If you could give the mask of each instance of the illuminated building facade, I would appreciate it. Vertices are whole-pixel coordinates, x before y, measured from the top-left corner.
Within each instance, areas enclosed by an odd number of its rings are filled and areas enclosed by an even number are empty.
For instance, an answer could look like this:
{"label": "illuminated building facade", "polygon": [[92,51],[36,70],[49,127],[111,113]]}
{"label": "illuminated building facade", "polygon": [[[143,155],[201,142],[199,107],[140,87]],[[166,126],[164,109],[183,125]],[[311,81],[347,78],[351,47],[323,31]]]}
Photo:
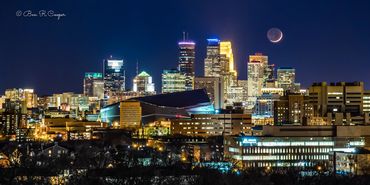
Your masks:
{"label": "illuminated building facade", "polygon": [[277,71],[277,75],[278,87],[284,89],[284,91],[297,92],[299,91],[299,87],[296,87],[297,84],[295,84],[295,69],[290,67],[279,67]]}
{"label": "illuminated building facade", "polygon": [[210,38],[212,39],[207,39],[208,43],[207,48],[207,55],[204,61],[205,63],[205,77],[219,77],[223,80],[224,94],[224,99],[226,99],[233,96],[233,95],[228,96],[228,92],[235,92],[235,87],[232,91],[228,89],[232,86],[237,86],[237,73],[235,67],[233,55],[232,46],[230,41],[221,41],[216,38]]}
{"label": "illuminated building facade", "polygon": [[178,70],[183,74],[186,76],[186,80],[185,84],[186,90],[193,90],[194,85],[193,82],[195,74],[194,64],[195,62],[195,44],[193,41],[187,40],[184,37],[184,40],[178,43],[179,49],[179,59]]}
{"label": "illuminated building facade", "polygon": [[227,89],[227,96],[225,104],[227,106],[232,106],[236,103],[243,103],[247,101],[248,99],[247,93],[247,89],[243,86],[237,85],[233,85],[235,86],[229,86]]}
{"label": "illuminated building facade", "polygon": [[205,65],[204,71],[204,75],[207,77],[221,77],[222,67],[221,61],[220,58],[220,40],[216,38],[211,38],[206,40],[208,41],[206,57],[204,61]]}
{"label": "illuminated building facade", "polygon": [[114,95],[120,92],[125,91],[125,78],[124,61],[121,59],[117,59],[112,57],[112,56],[108,59],[106,59],[105,58],[103,67],[104,85],[104,92],[105,98],[107,98],[111,95]]}
{"label": "illuminated building facade", "polygon": [[175,69],[171,69],[173,70],[164,70],[162,74],[162,93],[169,93],[185,91],[186,89],[186,76],[179,71]]}
{"label": "illuminated building facade", "polygon": [[5,94],[5,99],[9,99],[12,101],[19,101],[24,102],[25,106],[25,108],[33,108],[37,107],[37,96],[35,92],[34,94],[34,89],[29,89],[15,88],[13,89],[6,89]]}
{"label": "illuminated building facade", "polygon": [[84,95],[90,97],[96,97],[99,99],[103,99],[104,97],[104,87],[103,74],[101,73],[97,73],[87,72],[86,74],[85,72],[84,83]]}
{"label": "illuminated building facade", "polygon": [[250,55],[249,58],[249,62],[257,62],[261,63],[262,67],[261,71],[263,80],[263,87],[266,87],[265,84],[268,80],[274,80],[274,71],[275,67],[274,64],[271,64],[271,66],[268,62],[268,56],[266,56],[261,53],[255,53],[254,55]]}
{"label": "illuminated building facade", "polygon": [[277,94],[281,96],[285,95],[284,94],[284,89],[282,88],[262,88],[261,90],[262,94]]}
{"label": "illuminated building facade", "polygon": [[144,71],[141,72],[141,73],[136,76],[133,80],[133,90],[134,92],[145,93],[151,93],[155,94],[155,88],[154,84],[152,80],[152,78],[149,74]]}
{"label": "illuminated building facade", "polygon": [[[140,128],[141,128],[142,110],[141,106],[139,101],[134,101],[126,100],[128,101],[124,101],[120,102],[120,120],[119,124],[120,128],[122,128],[136,130]],[[114,123],[113,126],[115,126]]]}
{"label": "illuminated building facade", "polygon": [[274,83],[274,65],[269,65],[268,62],[268,56],[266,56],[261,53],[255,53],[254,55],[250,55],[249,57],[248,68],[248,94],[250,107],[251,109],[254,105],[256,100],[256,98],[262,94],[262,88],[267,88],[273,86],[268,84]]}
{"label": "illuminated building facade", "polygon": [[194,89],[205,89],[211,101],[212,102],[213,102],[215,109],[219,109],[224,108],[224,100],[225,102],[224,95],[224,83],[222,82],[222,78],[216,77],[195,77],[194,82]]}
{"label": "illuminated building facade", "polygon": [[199,137],[197,136],[204,137],[216,136],[227,135],[237,135],[242,134],[251,135],[251,114],[229,113],[221,113],[219,114],[192,114],[191,118],[183,119],[175,119],[171,120],[171,134],[177,135],[175,134],[190,136]]}
{"label": "illuminated building facade", "polygon": [[277,94],[263,94],[257,98],[256,104],[253,110],[253,116],[257,116],[261,117],[272,118],[274,117],[274,102],[279,101],[279,97],[281,97]]}
{"label": "illuminated building facade", "polygon": [[224,79],[225,92],[227,93],[227,88],[229,88],[231,86],[237,86],[237,72],[235,68],[233,53],[232,49],[232,45],[230,41],[221,41],[220,44],[220,59],[222,67],[221,68],[221,75]]}
{"label": "illuminated building facade", "polygon": [[70,111],[75,110],[82,111],[89,110],[89,97],[86,96],[82,94],[75,94],[72,92],[64,92],[66,93],[58,94],[53,94],[53,96],[48,97],[47,104],[47,108],[51,108],[53,107],[63,111]]}
{"label": "illuminated building facade", "polygon": [[0,113],[0,135],[15,135],[17,130],[18,129],[22,128],[26,128],[27,124],[27,119],[25,102],[23,101],[24,102],[17,100],[6,99],[4,104],[3,107],[3,112]]}
{"label": "illuminated building facade", "polygon": [[309,125],[310,119],[313,115],[313,108],[311,103],[309,97],[298,93],[291,93],[284,96],[280,96],[279,101],[274,102],[274,121],[276,125],[287,124]]}
{"label": "illuminated building facade", "polygon": [[346,82],[330,83],[322,82],[320,83],[314,83],[309,89],[309,95],[311,102],[313,106],[315,116],[324,117],[328,120],[332,120],[330,124],[343,125],[341,124],[350,125],[365,124],[369,123],[369,113],[368,107],[370,106],[369,97],[369,92],[364,89],[364,82]]}
{"label": "illuminated building facade", "polygon": [[249,62],[248,63],[248,98],[251,103],[252,106],[254,106],[253,102],[255,103],[257,96],[259,96],[262,94],[261,90],[263,86],[263,78],[264,66],[263,62],[254,60],[251,61],[252,58],[251,57]]}
{"label": "illuminated building facade", "polygon": [[277,168],[298,167],[303,168],[309,168],[318,165],[328,166],[329,162],[330,152],[337,151],[349,151],[354,152],[356,147],[363,147],[365,144],[364,138],[360,137],[291,137],[261,137],[239,136],[226,136],[225,139],[224,152],[225,158],[236,160],[241,162],[244,168],[264,168],[268,167]]}

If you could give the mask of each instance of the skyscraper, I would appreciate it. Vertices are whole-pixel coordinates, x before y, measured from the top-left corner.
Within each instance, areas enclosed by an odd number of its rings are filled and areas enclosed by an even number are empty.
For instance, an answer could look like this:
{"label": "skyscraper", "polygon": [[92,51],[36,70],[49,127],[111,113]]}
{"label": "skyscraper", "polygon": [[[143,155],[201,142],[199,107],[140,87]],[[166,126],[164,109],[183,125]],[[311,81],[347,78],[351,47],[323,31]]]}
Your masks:
{"label": "skyscraper", "polygon": [[222,79],[224,90],[223,89],[224,95],[223,95],[226,100],[228,96],[227,92],[233,92],[228,89],[232,86],[237,86],[237,73],[235,69],[231,41],[221,41],[215,37],[211,39],[207,39],[208,43],[207,50],[207,55],[205,59],[205,77],[219,77]]}
{"label": "skyscraper", "polygon": [[164,70],[162,74],[162,93],[169,93],[176,92],[185,91],[186,87],[186,76],[177,70],[176,69],[172,69],[170,70]]}
{"label": "skyscraper", "polygon": [[248,98],[249,108],[251,108],[255,105],[257,98],[257,97],[262,95],[262,91],[261,91],[264,86],[265,88],[268,81],[269,83],[270,78],[273,78],[273,70],[274,66],[268,64],[268,56],[266,56],[261,53],[255,53],[254,55],[250,55],[249,57],[248,68]]}
{"label": "skyscraper", "polygon": [[204,73],[206,77],[220,77],[221,75],[221,70],[220,51],[220,40],[216,38],[209,38],[211,39],[207,39],[208,43],[207,48],[207,54],[205,60],[204,59],[205,64]]}
{"label": "skyscraper", "polygon": [[118,59],[114,58],[112,56],[108,59],[104,60],[103,70],[104,74],[104,92],[105,98],[107,98],[111,95],[116,95],[116,94],[125,90],[125,79],[124,62],[122,59]]}
{"label": "skyscraper", "polygon": [[152,78],[149,74],[144,71],[141,72],[141,73],[136,76],[133,80],[133,91],[141,93],[155,93],[155,87],[153,81],[152,83]]}
{"label": "skyscraper", "polygon": [[235,81],[237,77],[237,73],[236,68],[234,62],[233,52],[232,49],[232,45],[230,41],[224,41],[220,42],[220,56],[222,61],[223,66],[224,64],[223,71],[225,74],[230,73],[230,74]]}
{"label": "skyscraper", "polygon": [[261,95],[262,94],[261,91],[263,84],[264,71],[264,67],[263,62],[259,61],[251,60],[250,58],[250,61],[248,63],[248,96],[251,97],[256,97]]}
{"label": "skyscraper", "polygon": [[192,90],[194,87],[194,79],[195,71],[194,73],[195,53],[195,44],[192,40],[187,40],[184,35],[183,41],[182,41],[178,43],[179,47],[179,59],[178,70],[186,76],[186,90]]}
{"label": "skyscraper", "polygon": [[104,88],[103,77],[102,73],[87,72],[86,74],[85,72],[84,83],[84,95],[90,97],[98,97],[99,99],[103,99],[104,95]]}
{"label": "skyscraper", "polygon": [[279,69],[278,67],[277,73],[278,87],[285,89],[284,90],[284,91],[288,91],[295,92],[296,91],[295,84],[295,69],[291,67],[280,67]]}

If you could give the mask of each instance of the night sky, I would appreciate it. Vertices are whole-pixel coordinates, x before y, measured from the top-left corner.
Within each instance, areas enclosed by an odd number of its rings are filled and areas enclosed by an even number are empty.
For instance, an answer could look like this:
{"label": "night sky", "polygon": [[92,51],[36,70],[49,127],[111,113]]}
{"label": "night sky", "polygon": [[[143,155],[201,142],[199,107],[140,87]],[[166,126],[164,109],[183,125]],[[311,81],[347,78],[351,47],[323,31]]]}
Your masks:
{"label": "night sky", "polygon": [[[206,38],[217,34],[221,40],[232,40],[235,59],[240,79],[246,79],[246,63],[249,55],[255,52],[261,52],[269,56],[269,62],[281,67],[288,66],[296,68],[297,81],[307,87],[314,81],[364,81],[370,88],[370,1],[314,0],[285,1],[271,0],[241,0],[237,1],[191,0],[145,1],[141,0],[119,1],[105,1],[26,0],[5,0],[0,2],[0,95],[7,87],[33,88],[41,95],[70,91],[82,93],[82,81],[84,72],[102,71],[102,60],[111,55],[124,58],[126,62],[127,78],[128,82],[125,86],[131,89],[131,81],[135,74],[136,60],[139,60],[140,70],[145,70],[154,77],[157,91],[159,88],[162,69],[176,68],[178,53],[177,41],[181,40],[183,31],[188,32],[190,38],[196,42],[196,75],[202,76],[206,49]],[[16,17],[17,10],[25,11],[30,9],[34,14],[41,10],[52,10],[56,13],[63,13],[67,15],[59,20],[49,17]],[[270,27],[278,27],[284,32],[284,40],[278,44],[273,44],[267,40],[266,33]]]}

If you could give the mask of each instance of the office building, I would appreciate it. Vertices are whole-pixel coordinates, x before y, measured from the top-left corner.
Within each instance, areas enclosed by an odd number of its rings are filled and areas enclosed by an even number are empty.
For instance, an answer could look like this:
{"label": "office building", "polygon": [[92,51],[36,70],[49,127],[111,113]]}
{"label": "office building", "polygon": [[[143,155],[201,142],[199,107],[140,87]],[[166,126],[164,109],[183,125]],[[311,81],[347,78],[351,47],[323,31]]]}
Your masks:
{"label": "office building", "polygon": [[84,95],[90,97],[96,97],[99,99],[103,99],[104,95],[104,86],[103,75],[104,74],[100,73],[87,72],[86,74],[85,72],[84,83]]}
{"label": "office building", "polygon": [[150,93],[155,94],[155,88],[154,84],[152,80],[152,78],[149,74],[144,71],[141,72],[141,73],[136,76],[133,80],[133,90],[134,92],[145,93]]}
{"label": "office building", "polygon": [[[229,61],[224,63],[229,65],[225,67],[226,71],[232,73],[232,76],[237,77],[237,73],[233,55],[232,46],[230,41],[221,41],[220,44],[220,55]],[[222,56],[223,55],[225,56]]]}
{"label": "office building", "polygon": [[284,91],[297,92],[298,92],[300,88],[299,84],[296,84],[295,81],[295,69],[290,67],[279,67],[277,71],[277,75],[278,87],[284,89]]}
{"label": "office building", "polygon": [[195,77],[194,82],[194,89],[205,89],[211,101],[212,102],[213,102],[215,109],[219,109],[224,108],[224,100],[225,102],[224,95],[224,86],[223,88],[224,83],[222,82],[222,78],[216,77]]}
{"label": "office building", "polygon": [[236,86],[237,78],[237,74],[236,67],[234,61],[233,53],[232,49],[232,45],[230,41],[221,41],[220,44],[220,58],[222,66],[222,73],[221,73],[225,80],[225,86],[227,87],[232,86]]}
{"label": "office building", "polygon": [[227,89],[227,93],[225,105],[228,106],[232,106],[236,103],[243,103],[247,101],[248,99],[247,93],[248,93],[246,88],[243,86],[237,85],[237,84],[233,86],[229,86]]}
{"label": "office building", "polygon": [[18,88],[14,88],[12,89],[6,89],[5,93],[5,97],[6,99],[10,99],[12,101],[19,101],[24,102],[25,106],[24,108],[33,108],[37,107],[37,96],[35,92],[34,94],[34,89],[26,89]]}
{"label": "office building", "polygon": [[179,71],[175,69],[171,69],[173,70],[164,70],[162,74],[162,93],[169,93],[185,91],[186,89],[186,76]]}
{"label": "office building", "polygon": [[[295,167],[311,169],[317,165],[330,166],[329,162],[330,153],[336,151],[336,152],[343,151],[355,151],[355,147],[363,147],[365,144],[363,137],[327,137],[323,136],[311,137],[306,137],[302,136],[296,137],[280,136],[282,137],[270,136],[253,137],[249,136],[225,136],[224,152],[225,158],[235,160],[241,162],[241,166],[244,168],[284,168]],[[296,128],[292,128],[293,131]]]}
{"label": "office building", "polygon": [[216,38],[209,38],[211,39],[207,39],[208,44],[207,46],[207,50],[206,57],[204,61],[205,65],[204,71],[204,75],[207,77],[221,77],[222,67],[221,61],[220,58],[220,40]]}
{"label": "office building", "polygon": [[284,94],[284,89],[282,88],[262,88],[261,90],[262,94],[277,94],[281,96],[285,95]]}
{"label": "office building", "polygon": [[193,90],[194,85],[193,82],[195,74],[194,63],[195,65],[195,43],[192,41],[188,40],[184,37],[183,41],[182,41],[178,43],[179,49],[179,64],[178,69],[181,73],[185,75],[186,79],[185,84],[186,90]]}
{"label": "office building", "polygon": [[262,90],[264,79],[264,65],[263,61],[254,60],[253,57],[250,56],[250,60],[248,63],[248,101],[250,101],[253,107],[256,100],[256,98],[262,94]]}
{"label": "office building", "polygon": [[233,56],[232,46],[230,41],[221,41],[217,38],[210,38],[212,39],[207,39],[208,43],[207,48],[207,55],[205,59],[205,77],[220,77],[223,82],[224,92],[224,96],[225,101],[230,96],[226,93],[234,91],[227,89],[233,86],[237,86],[237,74]]}
{"label": "office building", "polygon": [[262,84],[263,87],[266,87],[266,82],[275,79],[274,76],[275,65],[273,64],[269,64],[268,61],[268,56],[266,56],[261,53],[255,53],[254,55],[250,55],[249,58],[249,62],[257,62],[261,63],[262,66],[260,70],[261,70],[262,75],[261,75],[263,79],[261,80],[263,81]]}
{"label": "office building", "polygon": [[280,96],[279,101],[274,102],[274,122],[276,125],[287,124],[304,125],[308,125],[310,122],[310,120],[313,115],[313,108],[311,103],[309,97],[298,93],[290,93],[281,97]]}
{"label": "office building", "polygon": [[89,97],[86,96],[82,94],[76,94],[72,92],[64,92],[66,93],[56,94],[51,95],[53,96],[48,97],[47,104],[47,108],[56,108],[60,110],[66,111],[70,111],[74,110],[81,111],[89,110]]}
{"label": "office building", "polygon": [[113,58],[112,56],[109,58],[104,60],[103,70],[104,80],[104,92],[105,98],[108,98],[109,96],[113,96],[118,93],[124,91],[125,91],[125,78],[124,61],[121,59]]}
{"label": "office building", "polygon": [[3,112],[0,113],[0,135],[14,135],[16,134],[16,130],[20,128],[26,128],[27,124],[26,105],[24,101],[5,99],[5,101],[3,105]]}
{"label": "office building", "polygon": [[313,106],[314,114],[315,116],[327,118],[332,124],[340,125],[344,124],[348,125],[367,124],[369,123],[369,113],[367,110],[367,106],[369,105],[368,98],[368,91],[364,90],[364,82],[351,82],[353,83],[346,82],[330,83],[322,82],[320,83],[315,83],[309,88],[309,92],[310,102]]}
{"label": "office building", "polygon": [[284,168],[295,167],[311,169],[316,166],[328,167],[334,162],[329,160],[333,152],[340,153],[344,152],[354,154],[358,152],[358,148],[368,147],[367,137],[370,130],[370,126],[296,126],[282,126],[262,126],[263,134],[257,137],[245,136],[225,136],[224,154],[226,159],[230,158],[241,162],[243,167],[259,167]]}
{"label": "office building", "polygon": [[171,120],[171,135],[183,135],[197,137],[208,137],[212,136],[233,135],[245,134],[250,135],[251,133],[251,114],[233,113],[229,113],[228,114],[226,110],[224,113],[214,114],[192,114],[190,118],[175,119]]}
{"label": "office building", "polygon": [[263,94],[257,98],[256,104],[253,110],[253,116],[258,116],[262,117],[273,118],[274,116],[274,102],[279,101],[280,96],[277,94]]}

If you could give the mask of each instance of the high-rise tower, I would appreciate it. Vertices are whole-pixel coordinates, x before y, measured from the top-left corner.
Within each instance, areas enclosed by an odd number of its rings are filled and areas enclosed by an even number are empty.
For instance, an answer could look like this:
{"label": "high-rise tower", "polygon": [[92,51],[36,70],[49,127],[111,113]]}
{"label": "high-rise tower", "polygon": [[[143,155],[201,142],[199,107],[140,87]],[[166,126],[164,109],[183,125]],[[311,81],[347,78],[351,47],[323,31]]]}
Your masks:
{"label": "high-rise tower", "polygon": [[112,56],[109,58],[104,60],[103,70],[104,74],[104,92],[105,98],[109,97],[111,95],[109,94],[114,95],[125,90],[125,76],[124,65],[124,61],[121,59],[113,58]]}
{"label": "high-rise tower", "polygon": [[186,90],[190,90],[194,89],[194,78],[195,74],[194,70],[195,56],[195,43],[192,41],[187,39],[184,32],[184,35],[183,40],[178,43],[179,49],[179,59],[178,70],[186,76],[186,83],[185,81]]}

